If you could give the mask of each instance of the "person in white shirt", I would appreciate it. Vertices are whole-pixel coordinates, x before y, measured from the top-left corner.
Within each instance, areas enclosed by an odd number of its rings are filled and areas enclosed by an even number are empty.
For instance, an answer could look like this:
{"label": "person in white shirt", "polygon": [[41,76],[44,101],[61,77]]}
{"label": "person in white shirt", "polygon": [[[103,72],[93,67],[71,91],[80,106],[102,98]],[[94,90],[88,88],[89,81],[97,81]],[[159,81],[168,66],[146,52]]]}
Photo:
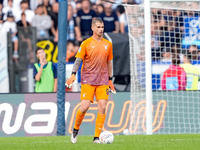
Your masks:
{"label": "person in white shirt", "polygon": [[125,12],[124,6],[120,5],[117,7],[117,12],[116,12],[118,16],[119,20],[120,28],[120,33],[128,33],[128,24]]}
{"label": "person in white shirt", "polygon": [[20,4],[21,8],[15,15],[14,13],[15,21],[16,22],[17,22],[21,20],[21,14],[24,12],[26,15],[27,16],[26,19],[27,22],[31,23],[33,18],[35,15],[34,11],[33,11],[29,9],[28,10],[29,6],[28,1],[27,0],[23,0]]}
{"label": "person in white shirt", "polygon": [[12,11],[13,15],[14,13],[15,15],[18,10],[14,7],[13,6],[13,0],[8,0],[8,5],[2,8],[4,9],[2,11],[4,14],[3,20],[6,21],[7,19],[7,13],[8,11]]}
{"label": "person in white shirt", "polygon": [[17,32],[17,26],[14,20],[14,15],[13,17],[12,11],[9,11],[7,14],[7,21],[4,22],[1,30],[7,32],[9,32],[11,29],[12,35],[12,42],[14,42],[14,50],[13,57],[16,62],[18,58],[19,58],[18,51],[18,37],[16,36]]}
{"label": "person in white shirt", "polygon": [[[18,11],[20,8],[20,4],[22,0],[13,0],[13,8],[17,9]],[[4,0],[3,3],[3,5],[4,7],[9,6],[9,2],[8,1],[10,0]]]}

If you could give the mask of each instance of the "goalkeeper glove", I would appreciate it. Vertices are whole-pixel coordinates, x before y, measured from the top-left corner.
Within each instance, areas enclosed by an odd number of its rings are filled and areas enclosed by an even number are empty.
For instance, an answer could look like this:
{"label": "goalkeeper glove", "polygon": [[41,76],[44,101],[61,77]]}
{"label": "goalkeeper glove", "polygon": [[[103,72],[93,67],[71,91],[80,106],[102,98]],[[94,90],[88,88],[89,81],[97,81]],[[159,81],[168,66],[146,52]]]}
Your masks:
{"label": "goalkeeper glove", "polygon": [[76,80],[75,75],[73,72],[70,78],[69,78],[65,84],[66,87],[71,88],[74,81]]}
{"label": "goalkeeper glove", "polygon": [[116,91],[112,82],[112,77],[109,77],[109,85],[110,89],[113,94],[116,94]]}

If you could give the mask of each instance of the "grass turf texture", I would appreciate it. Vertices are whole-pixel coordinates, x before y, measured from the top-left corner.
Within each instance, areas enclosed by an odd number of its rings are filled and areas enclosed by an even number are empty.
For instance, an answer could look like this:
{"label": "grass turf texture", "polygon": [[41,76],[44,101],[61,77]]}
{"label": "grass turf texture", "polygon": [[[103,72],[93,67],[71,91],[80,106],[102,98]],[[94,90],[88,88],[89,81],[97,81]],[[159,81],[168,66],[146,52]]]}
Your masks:
{"label": "grass turf texture", "polygon": [[200,148],[200,134],[180,134],[176,135],[133,135],[127,136],[121,135],[115,136],[115,138],[114,143],[110,144],[92,144],[93,136],[78,136],[78,141],[75,145],[70,142],[70,136],[64,136],[42,137],[12,137],[0,138],[0,150],[13,150],[11,149],[20,150],[75,150],[199,150]]}

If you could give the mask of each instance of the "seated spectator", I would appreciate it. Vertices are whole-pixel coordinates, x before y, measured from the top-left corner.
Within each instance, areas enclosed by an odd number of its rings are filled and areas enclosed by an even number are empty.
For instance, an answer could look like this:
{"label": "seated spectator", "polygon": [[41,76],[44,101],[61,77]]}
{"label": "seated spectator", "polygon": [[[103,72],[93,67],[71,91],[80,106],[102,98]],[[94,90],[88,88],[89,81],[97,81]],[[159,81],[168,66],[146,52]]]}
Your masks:
{"label": "seated spectator", "polygon": [[36,16],[33,18],[32,22],[32,26],[37,28],[37,38],[40,39],[45,39],[49,38],[49,31],[51,27],[52,23],[50,16],[44,14],[43,5],[38,5],[36,12]]}
{"label": "seated spectator", "polygon": [[[13,8],[17,10],[20,10],[20,4],[22,0],[14,0],[13,3]],[[3,0],[3,6],[5,7],[9,5],[9,1],[8,3],[9,0]]]}
{"label": "seated spectator", "polygon": [[71,5],[68,5],[68,23],[67,21],[68,25],[67,40],[76,41],[74,40],[81,41],[81,43],[83,39],[82,39],[79,27],[77,25],[74,17],[73,16],[73,9]]}
{"label": "seated spectator", "polygon": [[120,33],[128,33],[128,24],[125,12],[124,6],[120,5],[117,7],[117,15],[119,19],[120,29]]}
{"label": "seated spectator", "polygon": [[20,4],[21,8],[21,9],[16,12],[16,14],[14,14],[15,18],[15,22],[17,22],[21,20],[21,15],[23,11],[28,17],[26,17],[26,22],[27,20],[30,24],[31,23],[33,18],[35,15],[34,11],[27,9],[29,8],[29,4],[27,0],[22,0]]}
{"label": "seated spectator", "polygon": [[14,15],[13,17],[12,11],[11,11],[7,13],[7,21],[4,22],[2,28],[3,31],[9,32],[11,29],[12,35],[12,42],[14,42],[14,50],[13,57],[16,62],[19,57],[18,52],[18,37],[16,36],[17,32],[17,26],[14,20]]}
{"label": "seated spectator", "polygon": [[71,59],[74,55],[75,57],[74,48],[74,43],[72,41],[68,41],[67,44],[67,48],[66,57],[66,61],[68,64],[70,57]]}
{"label": "seated spectator", "polygon": [[41,48],[37,48],[36,51],[36,55],[39,60],[39,63],[35,63],[34,65],[33,72],[33,76],[36,81],[36,83],[35,92],[39,93],[44,92],[56,92],[57,90],[57,69],[54,64],[50,61],[47,61],[46,59],[46,55],[45,51]]}
{"label": "seated spectator", "polygon": [[172,62],[172,56],[171,49],[169,48],[164,48],[162,53],[162,57],[164,57],[160,60],[163,62]]}
{"label": "seated spectator", "polygon": [[179,56],[174,54],[172,57],[172,65],[170,65],[169,69],[166,70],[163,75],[161,83],[161,86],[163,90],[185,90],[187,81],[186,73],[183,68],[179,66],[180,62],[180,60]]}
{"label": "seated spectator", "polygon": [[187,53],[189,54],[184,55],[183,64],[180,64],[180,65],[185,71],[187,75],[186,74],[187,78],[187,83],[186,90],[198,90],[198,82],[200,74],[200,69],[191,64],[191,58],[192,54],[191,53]]}
{"label": "seated spectator", "polygon": [[4,21],[7,20],[7,13],[11,11],[13,15],[17,13],[15,12],[19,11],[17,9],[13,7],[13,0],[8,0],[8,5],[4,7],[3,8],[2,12],[4,13],[4,18],[3,19]]}
{"label": "seated spectator", "polygon": [[81,2],[82,8],[82,9],[77,12],[77,24],[81,32],[81,36],[85,36],[85,38],[90,37],[88,36],[92,36],[92,32],[91,28],[92,18],[97,17],[97,16],[94,10],[91,10],[90,5],[90,1],[88,0],[84,0]]}
{"label": "seated spectator", "polygon": [[[17,22],[18,32],[21,31],[21,34],[20,35],[18,34],[19,39],[27,44],[27,47],[29,51],[29,58],[28,58],[30,63],[34,63],[34,53],[32,47],[31,39],[30,39],[32,35],[32,32],[30,28],[28,28],[30,25],[30,23],[26,21],[26,15],[27,14],[23,13],[21,15],[21,20]],[[24,43],[23,44],[25,47]]]}
{"label": "seated spectator", "polygon": [[112,12],[112,4],[108,3],[105,3],[104,8],[105,11],[101,14],[98,16],[103,20],[104,24],[104,32],[108,32],[119,33],[119,23],[117,15],[113,10]]}

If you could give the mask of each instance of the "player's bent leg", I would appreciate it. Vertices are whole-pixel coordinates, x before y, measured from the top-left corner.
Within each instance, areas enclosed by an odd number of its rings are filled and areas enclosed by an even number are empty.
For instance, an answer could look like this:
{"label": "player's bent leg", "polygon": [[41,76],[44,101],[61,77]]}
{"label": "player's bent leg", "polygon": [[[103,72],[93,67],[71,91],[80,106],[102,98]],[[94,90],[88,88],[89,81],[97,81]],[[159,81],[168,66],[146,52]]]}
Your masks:
{"label": "player's bent leg", "polygon": [[100,134],[102,130],[102,128],[104,124],[106,115],[105,113],[107,104],[107,100],[100,99],[102,100],[98,100],[98,113],[96,121],[95,132],[93,143],[100,143],[99,138]]}
{"label": "player's bent leg", "polygon": [[81,105],[80,109],[78,109],[76,116],[75,123],[72,135],[71,136],[71,141],[72,143],[76,143],[77,141],[78,132],[81,124],[86,112],[88,109],[90,105],[90,100],[83,100],[81,101]]}

